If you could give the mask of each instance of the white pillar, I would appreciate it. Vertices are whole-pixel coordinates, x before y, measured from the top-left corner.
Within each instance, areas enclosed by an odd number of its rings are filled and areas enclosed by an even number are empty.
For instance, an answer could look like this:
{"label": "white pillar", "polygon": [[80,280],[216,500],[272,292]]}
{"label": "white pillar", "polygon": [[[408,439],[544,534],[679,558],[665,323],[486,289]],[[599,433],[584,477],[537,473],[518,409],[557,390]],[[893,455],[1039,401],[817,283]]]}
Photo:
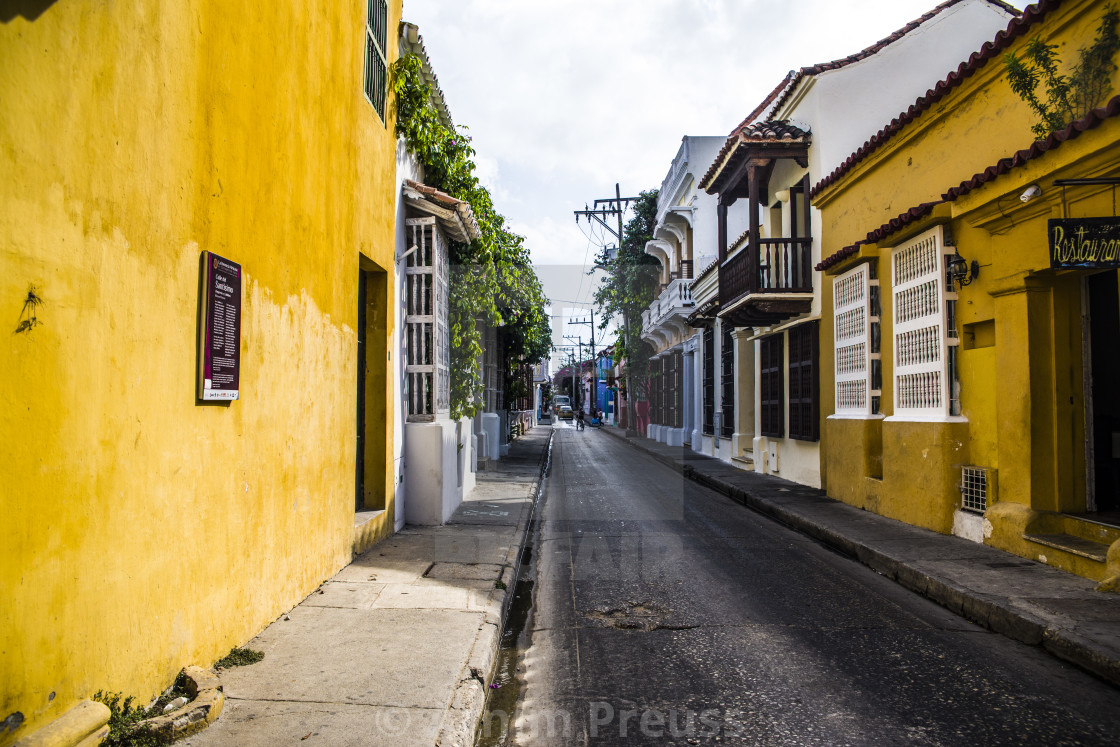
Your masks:
{"label": "white pillar", "polygon": [[696,388],[695,367],[695,338],[690,338],[684,342],[682,360],[682,427],[684,440],[691,441],[693,432],[695,428],[695,399],[694,392]]}
{"label": "white pillar", "polygon": [[694,352],[693,365],[692,421],[691,448],[698,452],[702,451],[703,437],[703,391],[702,387],[703,377],[703,330],[696,333],[690,341]]}
{"label": "white pillar", "polygon": [[735,430],[732,440],[734,456],[743,456],[748,452],[753,452],[755,429],[755,415],[757,398],[755,368],[755,342],[750,339],[754,329],[744,328],[732,332],[734,343],[735,389],[736,404],[735,413]]}

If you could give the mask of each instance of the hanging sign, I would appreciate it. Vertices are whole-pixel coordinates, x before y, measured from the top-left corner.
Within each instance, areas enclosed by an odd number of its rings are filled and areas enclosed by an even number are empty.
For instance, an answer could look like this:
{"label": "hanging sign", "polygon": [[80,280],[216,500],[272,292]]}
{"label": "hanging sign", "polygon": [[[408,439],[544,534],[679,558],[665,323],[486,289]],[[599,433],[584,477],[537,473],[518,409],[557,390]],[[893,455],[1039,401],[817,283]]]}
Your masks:
{"label": "hanging sign", "polygon": [[1049,219],[1048,227],[1051,268],[1120,268],[1120,218],[1114,217],[1101,218]]}
{"label": "hanging sign", "polygon": [[239,399],[241,299],[242,266],[209,252],[202,252],[202,302],[200,306],[200,344],[198,390],[199,399],[207,401]]}

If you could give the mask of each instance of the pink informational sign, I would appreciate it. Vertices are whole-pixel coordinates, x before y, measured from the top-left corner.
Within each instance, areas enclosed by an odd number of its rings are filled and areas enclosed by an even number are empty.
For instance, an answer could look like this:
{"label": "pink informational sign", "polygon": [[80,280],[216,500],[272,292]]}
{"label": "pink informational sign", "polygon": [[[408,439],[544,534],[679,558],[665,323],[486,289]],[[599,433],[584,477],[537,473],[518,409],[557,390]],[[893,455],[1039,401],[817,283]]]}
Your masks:
{"label": "pink informational sign", "polygon": [[242,273],[241,266],[210,252],[202,252],[202,302],[200,306],[200,344],[198,388],[198,398],[205,401],[238,400],[239,396],[241,303]]}

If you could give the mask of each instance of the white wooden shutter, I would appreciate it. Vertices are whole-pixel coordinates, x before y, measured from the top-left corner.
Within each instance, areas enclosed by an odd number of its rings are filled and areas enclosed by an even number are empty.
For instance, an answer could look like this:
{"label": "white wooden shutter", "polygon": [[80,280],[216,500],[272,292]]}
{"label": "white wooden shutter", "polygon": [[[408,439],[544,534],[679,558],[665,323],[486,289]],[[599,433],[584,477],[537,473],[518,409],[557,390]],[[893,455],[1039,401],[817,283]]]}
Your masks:
{"label": "white wooden shutter", "polygon": [[437,413],[447,413],[450,404],[448,316],[448,255],[446,242],[433,217],[405,219],[413,252],[408,257],[405,269],[406,318],[404,343],[406,364],[404,390],[407,415],[411,420],[432,420]]}
{"label": "white wooden shutter", "polygon": [[922,419],[945,417],[949,415],[950,394],[947,322],[946,317],[947,302],[956,298],[946,287],[946,255],[954,252],[944,246],[943,229],[939,225],[892,250],[893,335],[894,361],[894,416]]}
{"label": "white wooden shutter", "polygon": [[871,367],[871,341],[870,268],[866,263],[836,278],[833,282],[835,374],[835,413],[841,415],[866,416],[872,414]]}

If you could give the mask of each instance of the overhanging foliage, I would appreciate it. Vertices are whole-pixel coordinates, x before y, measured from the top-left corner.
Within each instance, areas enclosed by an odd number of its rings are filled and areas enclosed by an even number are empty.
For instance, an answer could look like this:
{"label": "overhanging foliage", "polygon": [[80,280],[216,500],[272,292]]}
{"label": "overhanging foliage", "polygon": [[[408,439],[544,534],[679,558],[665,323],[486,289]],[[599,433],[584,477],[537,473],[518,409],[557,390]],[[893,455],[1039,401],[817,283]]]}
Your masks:
{"label": "overhanging foliage", "polygon": [[482,382],[480,364],[482,349],[481,323],[504,326],[505,349],[500,351],[511,370],[522,363],[533,364],[547,356],[551,343],[551,330],[543,308],[547,302],[540,282],[533,269],[522,237],[507,230],[505,218],[495,210],[491,195],[475,175],[474,152],[467,134],[444,126],[433,103],[431,86],[423,79],[421,58],[407,53],[393,64],[392,79],[396,111],[396,132],[421,165],[425,183],[469,204],[482,232],[480,238],[467,244],[452,242],[450,252],[450,319],[451,417],[456,418],[477,414],[481,406]]}

